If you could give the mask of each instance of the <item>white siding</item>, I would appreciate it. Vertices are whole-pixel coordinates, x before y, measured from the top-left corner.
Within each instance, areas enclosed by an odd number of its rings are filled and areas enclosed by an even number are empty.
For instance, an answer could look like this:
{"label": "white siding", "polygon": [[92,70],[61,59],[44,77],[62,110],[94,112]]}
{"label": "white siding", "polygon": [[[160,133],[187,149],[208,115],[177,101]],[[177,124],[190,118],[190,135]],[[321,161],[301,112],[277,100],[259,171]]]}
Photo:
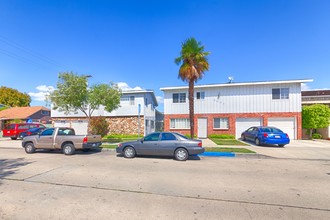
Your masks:
{"label": "white siding", "polygon": [[[195,89],[195,96],[197,91],[205,91],[205,99],[198,100],[195,98],[195,114],[212,113],[246,113],[269,112],[301,112],[301,91],[300,83],[286,83],[284,84],[279,84],[271,85],[273,84],[259,85],[249,85],[221,87],[213,87],[207,88],[207,87]],[[188,88],[182,89],[164,90],[164,114],[189,114]],[[272,88],[289,88],[289,99],[275,100],[272,99]],[[172,98],[172,93],[181,93],[186,92],[187,96],[186,103],[173,103]]]}

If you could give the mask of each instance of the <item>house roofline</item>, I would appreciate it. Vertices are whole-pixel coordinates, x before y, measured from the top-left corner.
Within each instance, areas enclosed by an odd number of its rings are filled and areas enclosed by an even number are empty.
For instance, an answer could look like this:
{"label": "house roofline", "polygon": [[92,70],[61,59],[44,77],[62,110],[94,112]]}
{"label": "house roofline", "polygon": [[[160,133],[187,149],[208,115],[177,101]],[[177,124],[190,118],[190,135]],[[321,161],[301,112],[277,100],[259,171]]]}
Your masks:
{"label": "house roofline", "polygon": [[121,94],[140,94],[151,93],[152,97],[156,107],[158,106],[158,103],[156,97],[154,93],[154,90],[126,90],[121,92],[123,93]]}
{"label": "house roofline", "polygon": [[[197,85],[193,88],[197,89],[200,88],[205,88],[224,87],[245,86],[256,85],[260,85],[279,84],[300,83],[314,82],[313,81],[313,79],[302,79],[298,80],[283,80],[277,81],[279,80],[269,81],[264,81],[248,82],[236,83],[236,82],[217,84],[211,84],[201,85]],[[189,87],[187,86],[178,86],[176,87],[164,87],[159,89],[162,91],[173,90],[182,89],[186,89]]]}

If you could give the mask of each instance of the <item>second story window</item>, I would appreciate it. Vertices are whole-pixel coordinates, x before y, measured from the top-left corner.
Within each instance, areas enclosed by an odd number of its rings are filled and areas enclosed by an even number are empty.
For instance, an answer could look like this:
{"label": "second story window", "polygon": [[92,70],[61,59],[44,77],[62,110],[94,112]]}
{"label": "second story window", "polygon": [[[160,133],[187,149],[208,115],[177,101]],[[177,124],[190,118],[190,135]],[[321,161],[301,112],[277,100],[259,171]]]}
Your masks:
{"label": "second story window", "polygon": [[199,100],[205,99],[205,92],[196,92],[196,98]]}
{"label": "second story window", "polygon": [[133,96],[122,96],[120,99],[121,102],[126,103],[130,105],[134,105],[135,103],[135,97]]}
{"label": "second story window", "polygon": [[282,99],[289,99],[289,88],[275,88],[273,89],[272,90],[272,98],[273,100]]}
{"label": "second story window", "polygon": [[173,103],[185,103],[186,101],[186,93],[173,93]]}

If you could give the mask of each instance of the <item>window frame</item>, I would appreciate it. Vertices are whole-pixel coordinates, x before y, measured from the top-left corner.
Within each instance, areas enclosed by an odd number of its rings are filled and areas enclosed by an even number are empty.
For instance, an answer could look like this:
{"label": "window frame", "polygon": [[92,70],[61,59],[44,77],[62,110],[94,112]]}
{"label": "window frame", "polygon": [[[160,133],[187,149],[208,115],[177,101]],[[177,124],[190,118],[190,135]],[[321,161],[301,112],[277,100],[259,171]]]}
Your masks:
{"label": "window frame", "polygon": [[197,91],[196,94],[196,99],[199,100],[205,100],[205,91]]}
{"label": "window frame", "polygon": [[[227,117],[216,117],[214,118],[213,119],[213,129],[222,130],[228,130],[230,126],[229,125],[229,118]],[[216,121],[214,120],[218,119],[219,121],[219,127],[216,127]],[[224,122],[221,120],[225,120],[226,125],[227,125],[226,127],[222,127],[222,126]]]}
{"label": "window frame", "polygon": [[282,87],[280,88],[272,88],[272,100],[289,100],[290,96],[290,88],[288,87]]}
{"label": "window frame", "polygon": [[[186,103],[186,93],[173,93],[172,96],[172,103]],[[176,96],[177,96],[177,98],[173,97]]]}
{"label": "window frame", "polygon": [[[189,118],[171,118],[170,121],[170,129],[190,129],[190,122]],[[178,126],[178,125],[182,125],[182,124],[186,125],[184,127]],[[174,127],[173,125],[174,122]],[[180,121],[180,124],[179,123]]]}

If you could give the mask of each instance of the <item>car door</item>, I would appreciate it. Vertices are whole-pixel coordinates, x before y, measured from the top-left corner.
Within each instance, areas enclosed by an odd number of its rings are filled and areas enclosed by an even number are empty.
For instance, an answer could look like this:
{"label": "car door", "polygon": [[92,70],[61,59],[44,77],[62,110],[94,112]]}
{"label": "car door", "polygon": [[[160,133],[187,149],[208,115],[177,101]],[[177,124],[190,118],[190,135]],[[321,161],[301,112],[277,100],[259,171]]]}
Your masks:
{"label": "car door", "polygon": [[137,152],[137,154],[144,155],[159,155],[159,138],[160,134],[159,132],[155,132],[148,135],[143,138],[140,143],[135,146],[135,148]]}
{"label": "car door", "polygon": [[250,127],[245,133],[245,138],[249,140],[252,140],[253,138],[253,131],[255,127]]}
{"label": "car door", "polygon": [[53,149],[54,147],[53,143],[54,145],[53,134],[55,129],[53,128],[49,128],[40,133],[37,140],[38,142],[36,148]]}
{"label": "car door", "polygon": [[159,151],[160,155],[167,156],[173,156],[174,154],[174,152],[178,144],[178,141],[174,134],[168,132],[164,132],[162,133],[161,134],[159,144]]}

